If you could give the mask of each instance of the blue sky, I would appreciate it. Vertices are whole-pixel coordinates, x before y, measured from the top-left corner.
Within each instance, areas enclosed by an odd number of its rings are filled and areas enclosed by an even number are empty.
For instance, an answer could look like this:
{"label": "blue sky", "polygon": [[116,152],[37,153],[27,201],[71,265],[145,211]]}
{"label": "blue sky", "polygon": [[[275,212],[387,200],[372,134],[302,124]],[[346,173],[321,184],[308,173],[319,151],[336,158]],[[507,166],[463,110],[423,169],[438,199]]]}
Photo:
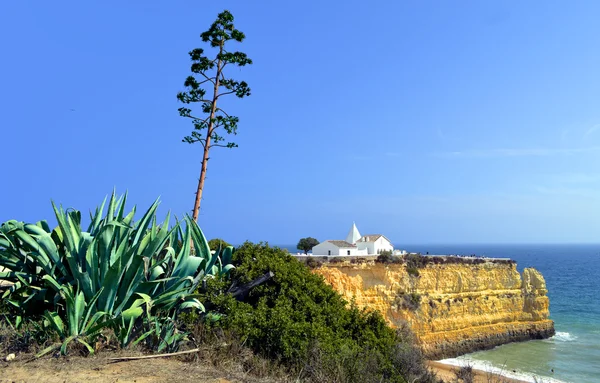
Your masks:
{"label": "blue sky", "polygon": [[237,150],[217,149],[211,155],[199,223],[209,237],[218,236],[236,244],[248,239],[279,244],[296,243],[300,237],[313,236],[320,240],[344,238],[353,220],[362,232],[382,232],[395,243],[516,243],[599,242],[600,232],[600,51],[597,1],[463,1],[457,2],[359,1],[332,2],[234,1],[205,2],[193,1],[68,1],[54,2],[21,0],[0,3],[1,58],[0,63],[0,145],[2,152],[2,185],[0,189],[0,221],[11,219],[30,221],[52,218],[51,199],[86,212],[96,206],[114,188],[129,192],[131,202],[144,209],[160,194],[162,215],[169,210],[180,216],[191,210],[200,167],[201,147],[180,142],[191,130],[190,122],[178,116],[176,95],[189,71],[188,50],[203,46],[199,36],[223,9],[229,9],[248,38],[238,48],[254,59],[254,65],[228,73],[251,84],[252,97],[224,102],[227,111],[240,117]]}

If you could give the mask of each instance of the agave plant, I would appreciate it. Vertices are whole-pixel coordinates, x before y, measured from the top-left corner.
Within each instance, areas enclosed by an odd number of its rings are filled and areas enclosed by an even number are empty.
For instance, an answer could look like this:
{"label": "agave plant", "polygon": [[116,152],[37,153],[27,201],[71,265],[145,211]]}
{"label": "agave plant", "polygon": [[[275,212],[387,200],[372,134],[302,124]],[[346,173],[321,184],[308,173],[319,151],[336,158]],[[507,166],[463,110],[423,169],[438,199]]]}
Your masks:
{"label": "agave plant", "polygon": [[96,336],[101,328],[112,325],[124,346],[131,342],[131,334],[145,310],[170,314],[182,309],[205,310],[194,293],[199,283],[207,277],[226,274],[234,267],[230,264],[232,248],[212,253],[202,232],[194,220],[187,216],[183,220],[185,227],[178,221],[170,227],[170,215],[158,226],[156,216],[158,200],[154,202],[139,221],[134,222],[135,208],[126,215],[124,211],[127,195],[117,199],[113,192],[108,203],[106,215],[103,215],[106,199],[91,217],[91,222],[86,232],[81,229],[81,213],[75,210],[65,210],[52,204],[59,225],[52,231],[44,220],[32,225],[14,221],[5,222],[0,228],[0,264],[4,269],[0,274],[0,278],[14,283],[1,297],[27,316],[42,307],[47,319],[65,341],[62,347],[64,353],[67,342],[73,339],[87,343],[83,338]]}

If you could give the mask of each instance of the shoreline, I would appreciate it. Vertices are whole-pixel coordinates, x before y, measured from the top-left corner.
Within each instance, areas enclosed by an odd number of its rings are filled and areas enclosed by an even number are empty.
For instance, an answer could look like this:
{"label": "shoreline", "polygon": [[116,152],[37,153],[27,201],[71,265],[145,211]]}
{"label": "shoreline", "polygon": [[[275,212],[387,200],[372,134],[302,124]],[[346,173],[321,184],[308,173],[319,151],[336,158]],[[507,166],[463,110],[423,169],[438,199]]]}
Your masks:
{"label": "shoreline", "polygon": [[[530,382],[523,380],[507,377],[507,376],[489,371],[473,368],[474,378],[473,382],[476,383],[531,383]],[[455,372],[460,368],[457,366],[443,363],[439,361],[427,361],[426,364],[430,370],[434,372],[440,379],[447,383],[456,382],[456,377]]]}

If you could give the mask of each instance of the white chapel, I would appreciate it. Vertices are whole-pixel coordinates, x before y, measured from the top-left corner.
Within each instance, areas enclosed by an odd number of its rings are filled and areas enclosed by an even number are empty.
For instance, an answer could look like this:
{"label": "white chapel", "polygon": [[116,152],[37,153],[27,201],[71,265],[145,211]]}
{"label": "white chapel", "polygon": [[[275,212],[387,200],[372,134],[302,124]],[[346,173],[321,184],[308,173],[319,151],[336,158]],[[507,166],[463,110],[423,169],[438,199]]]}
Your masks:
{"label": "white chapel", "polygon": [[388,251],[393,252],[394,248],[390,240],[381,234],[375,234],[361,235],[354,222],[345,240],[327,240],[312,248],[312,254],[315,256],[352,256],[377,255],[384,251]]}

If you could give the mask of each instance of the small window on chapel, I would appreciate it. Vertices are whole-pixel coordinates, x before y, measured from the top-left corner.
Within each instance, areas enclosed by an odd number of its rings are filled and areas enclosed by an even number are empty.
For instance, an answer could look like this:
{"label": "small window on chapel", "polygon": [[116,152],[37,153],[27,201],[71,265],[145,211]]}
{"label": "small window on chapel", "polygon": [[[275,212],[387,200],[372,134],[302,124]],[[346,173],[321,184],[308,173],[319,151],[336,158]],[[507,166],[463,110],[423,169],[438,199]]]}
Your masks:
{"label": "small window on chapel", "polygon": [[328,255],[331,255],[331,250],[328,250]]}
{"label": "small window on chapel", "polygon": [[347,255],[350,255],[350,250],[348,250],[347,253]]}

